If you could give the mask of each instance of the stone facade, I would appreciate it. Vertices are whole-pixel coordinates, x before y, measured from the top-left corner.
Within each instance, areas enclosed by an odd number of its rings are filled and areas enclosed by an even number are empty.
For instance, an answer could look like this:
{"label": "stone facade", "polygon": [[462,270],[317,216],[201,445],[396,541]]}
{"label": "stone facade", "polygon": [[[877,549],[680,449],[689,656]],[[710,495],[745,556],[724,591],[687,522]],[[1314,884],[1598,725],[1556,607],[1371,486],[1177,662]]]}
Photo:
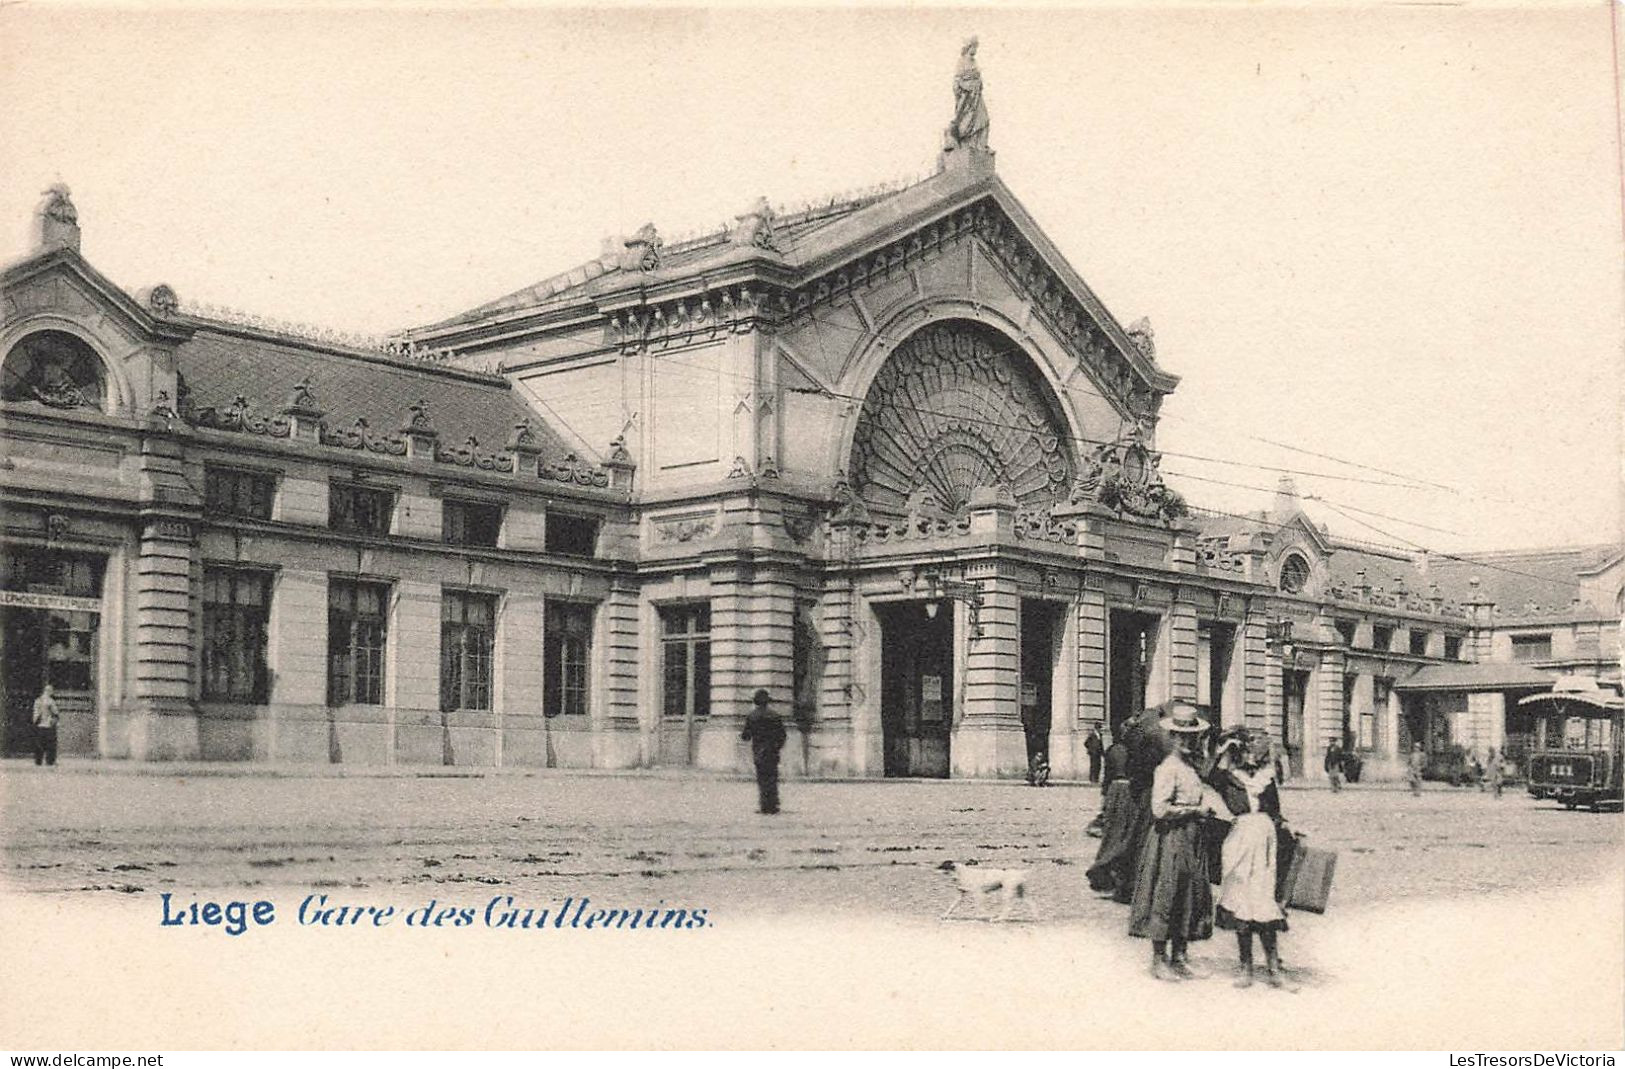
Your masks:
{"label": "stone facade", "polygon": [[[1178,697],[1206,704],[1220,723],[1262,727],[1290,747],[1295,774],[1318,780],[1326,745],[1343,738],[1366,756],[1369,776],[1397,775],[1407,742],[1443,716],[1455,743],[1505,744],[1505,694],[1468,686],[1406,694],[1401,686],[1427,667],[1510,660],[1535,623],[1502,613],[1413,555],[1337,540],[1304,516],[1289,485],[1256,517],[1193,512],[1158,473],[1156,419],[1179,380],[1159,364],[1148,322],[1123,329],[1038,229],[975,146],[926,181],[794,214],[756,206],[730,232],[672,245],[647,226],[610,256],[384,346],[185,305],[165,286],[138,300],[96,273],[74,243],[56,241],[2,275],[6,663],[44,666],[10,675],[7,747],[19,749],[19,711],[46,675],[64,692],[64,749],[111,758],[584,767],[747,767],[738,725],[759,687],[791,715],[790,775],[1021,776],[1036,745],[1059,778],[1085,775],[1084,733],[1143,705]],[[1617,671],[1619,554],[1595,558],[1536,669]]]}

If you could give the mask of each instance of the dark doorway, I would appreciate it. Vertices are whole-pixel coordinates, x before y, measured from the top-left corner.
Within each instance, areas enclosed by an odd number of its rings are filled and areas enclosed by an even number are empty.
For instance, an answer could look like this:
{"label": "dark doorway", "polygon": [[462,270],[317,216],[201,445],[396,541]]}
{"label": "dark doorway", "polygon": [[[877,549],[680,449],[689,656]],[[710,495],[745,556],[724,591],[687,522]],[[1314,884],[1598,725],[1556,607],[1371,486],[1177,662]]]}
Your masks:
{"label": "dark doorway", "polygon": [[938,603],[938,612],[929,612],[925,603],[907,603],[877,607],[881,627],[882,665],[881,711],[885,776],[946,778],[949,774],[949,739],[953,716],[952,602]]}
{"label": "dark doorway", "polygon": [[1206,709],[1209,721],[1216,727],[1224,723],[1224,702],[1232,667],[1235,629],[1234,625],[1221,623],[1201,623],[1198,629],[1197,704]]}
{"label": "dark doorway", "polygon": [[30,753],[33,743],[32,704],[43,687],[46,647],[45,613],[37,610],[8,609],[3,611],[3,622],[0,627],[0,665],[3,669],[3,698],[5,710],[4,735],[4,752],[7,757]]}
{"label": "dark doorway", "polygon": [[1108,688],[1109,722],[1114,737],[1123,721],[1146,706],[1147,689],[1161,618],[1155,615],[1126,610],[1111,610],[1110,615],[1110,640],[1108,663]]}
{"label": "dark doorway", "polygon": [[1310,672],[1289,667],[1283,670],[1283,742],[1288,752],[1290,764],[1290,774],[1294,777],[1304,776],[1305,762],[1304,747],[1305,743],[1304,718],[1310,678]]}
{"label": "dark doorway", "polygon": [[1042,601],[1022,600],[1021,605],[1019,709],[1026,741],[1029,772],[1036,770],[1040,756],[1047,768],[1049,741],[1053,714],[1052,703],[1058,615],[1058,607]]}

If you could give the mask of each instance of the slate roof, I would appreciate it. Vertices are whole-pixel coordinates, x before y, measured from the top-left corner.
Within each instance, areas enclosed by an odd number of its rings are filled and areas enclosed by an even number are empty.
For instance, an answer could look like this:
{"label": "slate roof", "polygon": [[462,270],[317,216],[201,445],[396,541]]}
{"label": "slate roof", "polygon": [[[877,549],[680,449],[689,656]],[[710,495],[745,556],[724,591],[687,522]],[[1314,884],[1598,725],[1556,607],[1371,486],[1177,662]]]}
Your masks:
{"label": "slate roof", "polygon": [[[618,262],[619,248],[614,248],[595,258],[470,310],[422,328],[428,330],[475,322],[503,313],[536,308],[580,295],[600,278],[625,274]],[[773,219],[773,235],[778,248],[788,256],[810,236],[868,206],[898,193],[896,189],[833,201]],[[724,254],[742,251],[734,248],[725,229],[662,246],[660,271],[680,270]]]}
{"label": "slate roof", "polygon": [[1433,664],[1422,666],[1413,675],[1396,683],[1396,689],[1403,691],[1445,690],[1450,691],[1496,691],[1515,688],[1550,687],[1557,676],[1521,663],[1480,662],[1468,663]]}
{"label": "slate roof", "polygon": [[[1618,544],[1600,544],[1461,554],[1432,562],[1431,570],[1442,588],[1454,599],[1494,602],[1500,619],[1549,617],[1555,612],[1566,611],[1580,592],[1580,577],[1601,568],[1625,553]],[[1480,581],[1475,599],[1470,581],[1474,576]]]}
{"label": "slate roof", "polygon": [[286,405],[295,384],[307,378],[328,427],[347,430],[361,416],[376,433],[395,434],[407,418],[410,405],[426,400],[430,419],[443,444],[457,448],[473,435],[483,450],[502,451],[517,422],[529,420],[545,458],[556,458],[573,450],[558,433],[535,414],[502,378],[411,363],[381,355],[331,351],[224,330],[203,329],[178,348],[178,363],[194,407],[228,408],[239,395],[245,399],[251,412],[266,418]]}

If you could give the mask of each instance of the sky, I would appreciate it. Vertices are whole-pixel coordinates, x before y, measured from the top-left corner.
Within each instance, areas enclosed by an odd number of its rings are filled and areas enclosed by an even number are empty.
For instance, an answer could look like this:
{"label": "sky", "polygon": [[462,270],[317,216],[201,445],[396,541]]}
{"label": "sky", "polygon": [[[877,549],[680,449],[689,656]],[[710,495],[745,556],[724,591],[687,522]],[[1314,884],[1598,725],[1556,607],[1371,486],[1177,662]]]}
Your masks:
{"label": "sky", "polygon": [[1445,552],[1621,539],[1625,257],[1614,14],[1608,5],[1279,7],[1250,5],[1041,9],[596,8],[210,9],[69,8],[21,3],[0,8],[0,260],[26,256],[41,191],[59,179],[73,188],[89,262],[129,291],[165,281],[187,298],[345,330],[384,331],[441,319],[595,257],[604,238],[653,220],[666,237],[718,227],[762,195],[785,206],[927,171],[951,111],[951,79],[962,39],[976,33],[999,174],[1120,323],[1151,316],[1161,365],[1182,377],[1157,432],[1170,481],[1197,505],[1238,512],[1263,508],[1287,468],[1312,515],[1342,536]]}

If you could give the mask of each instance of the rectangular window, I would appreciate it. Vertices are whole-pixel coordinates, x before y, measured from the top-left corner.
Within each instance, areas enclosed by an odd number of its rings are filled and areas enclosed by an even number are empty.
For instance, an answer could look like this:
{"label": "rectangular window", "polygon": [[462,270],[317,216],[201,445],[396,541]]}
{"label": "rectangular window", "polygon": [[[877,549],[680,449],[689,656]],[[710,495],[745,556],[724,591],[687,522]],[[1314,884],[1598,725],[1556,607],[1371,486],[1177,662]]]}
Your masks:
{"label": "rectangular window", "polygon": [[446,590],[442,596],[441,658],[441,708],[447,711],[458,709],[487,710],[491,708],[493,651],[497,599],[495,595],[471,592]]}
{"label": "rectangular window", "polygon": [[1543,661],[1552,659],[1552,634],[1548,632],[1543,634],[1515,635],[1511,637],[1511,644],[1513,659],[1519,661]]}
{"label": "rectangular window", "polygon": [[99,614],[79,611],[48,610],[46,679],[58,691],[94,692],[94,668],[96,656]]}
{"label": "rectangular window", "polygon": [[268,676],[266,654],[272,575],[266,571],[207,566],[204,573],[203,608],[202,693],[204,700],[262,705],[268,698]]}
{"label": "rectangular window", "polygon": [[544,713],[548,716],[585,716],[588,711],[589,679],[591,656],[592,606],[565,602],[548,602],[544,617]]}
{"label": "rectangular window", "polygon": [[1409,650],[1411,654],[1419,656],[1426,656],[1428,651],[1429,632],[1413,629],[1409,633]]}
{"label": "rectangular window", "polygon": [[479,547],[493,547],[497,545],[503,518],[503,511],[501,505],[448,499],[443,502],[442,539],[446,544]]}
{"label": "rectangular window", "polygon": [[548,552],[563,555],[590,557],[595,555],[600,522],[595,518],[548,511],[545,518],[545,544]]}
{"label": "rectangular window", "polygon": [[333,482],[330,486],[330,506],[329,527],[334,530],[379,535],[387,534],[390,530],[394,506],[394,492],[389,489]]}
{"label": "rectangular window", "polygon": [[1446,635],[1444,639],[1444,657],[1449,660],[1456,661],[1461,660],[1462,646],[1462,637]]}
{"label": "rectangular window", "polygon": [[381,583],[332,578],[329,585],[328,656],[328,704],[334,706],[349,704],[383,704],[390,586]]}
{"label": "rectangular window", "polygon": [[106,557],[62,552],[26,546],[7,546],[0,561],[0,588],[10,591],[51,594],[96,598],[101,596],[106,563]]}
{"label": "rectangular window", "polygon": [[1335,624],[1340,640],[1344,646],[1351,647],[1355,644],[1358,626],[1358,622],[1354,620],[1338,619]]}
{"label": "rectangular window", "polygon": [[708,604],[663,607],[660,611],[662,627],[662,713],[671,718],[706,717],[710,710],[711,669],[710,662],[710,608]]}
{"label": "rectangular window", "polygon": [[1387,652],[1392,649],[1394,630],[1393,626],[1373,626],[1373,633],[1372,648],[1377,651]]}
{"label": "rectangular window", "polygon": [[215,517],[234,517],[266,520],[271,518],[276,484],[276,478],[269,474],[232,469],[210,467],[205,470],[205,509],[207,515]]}

